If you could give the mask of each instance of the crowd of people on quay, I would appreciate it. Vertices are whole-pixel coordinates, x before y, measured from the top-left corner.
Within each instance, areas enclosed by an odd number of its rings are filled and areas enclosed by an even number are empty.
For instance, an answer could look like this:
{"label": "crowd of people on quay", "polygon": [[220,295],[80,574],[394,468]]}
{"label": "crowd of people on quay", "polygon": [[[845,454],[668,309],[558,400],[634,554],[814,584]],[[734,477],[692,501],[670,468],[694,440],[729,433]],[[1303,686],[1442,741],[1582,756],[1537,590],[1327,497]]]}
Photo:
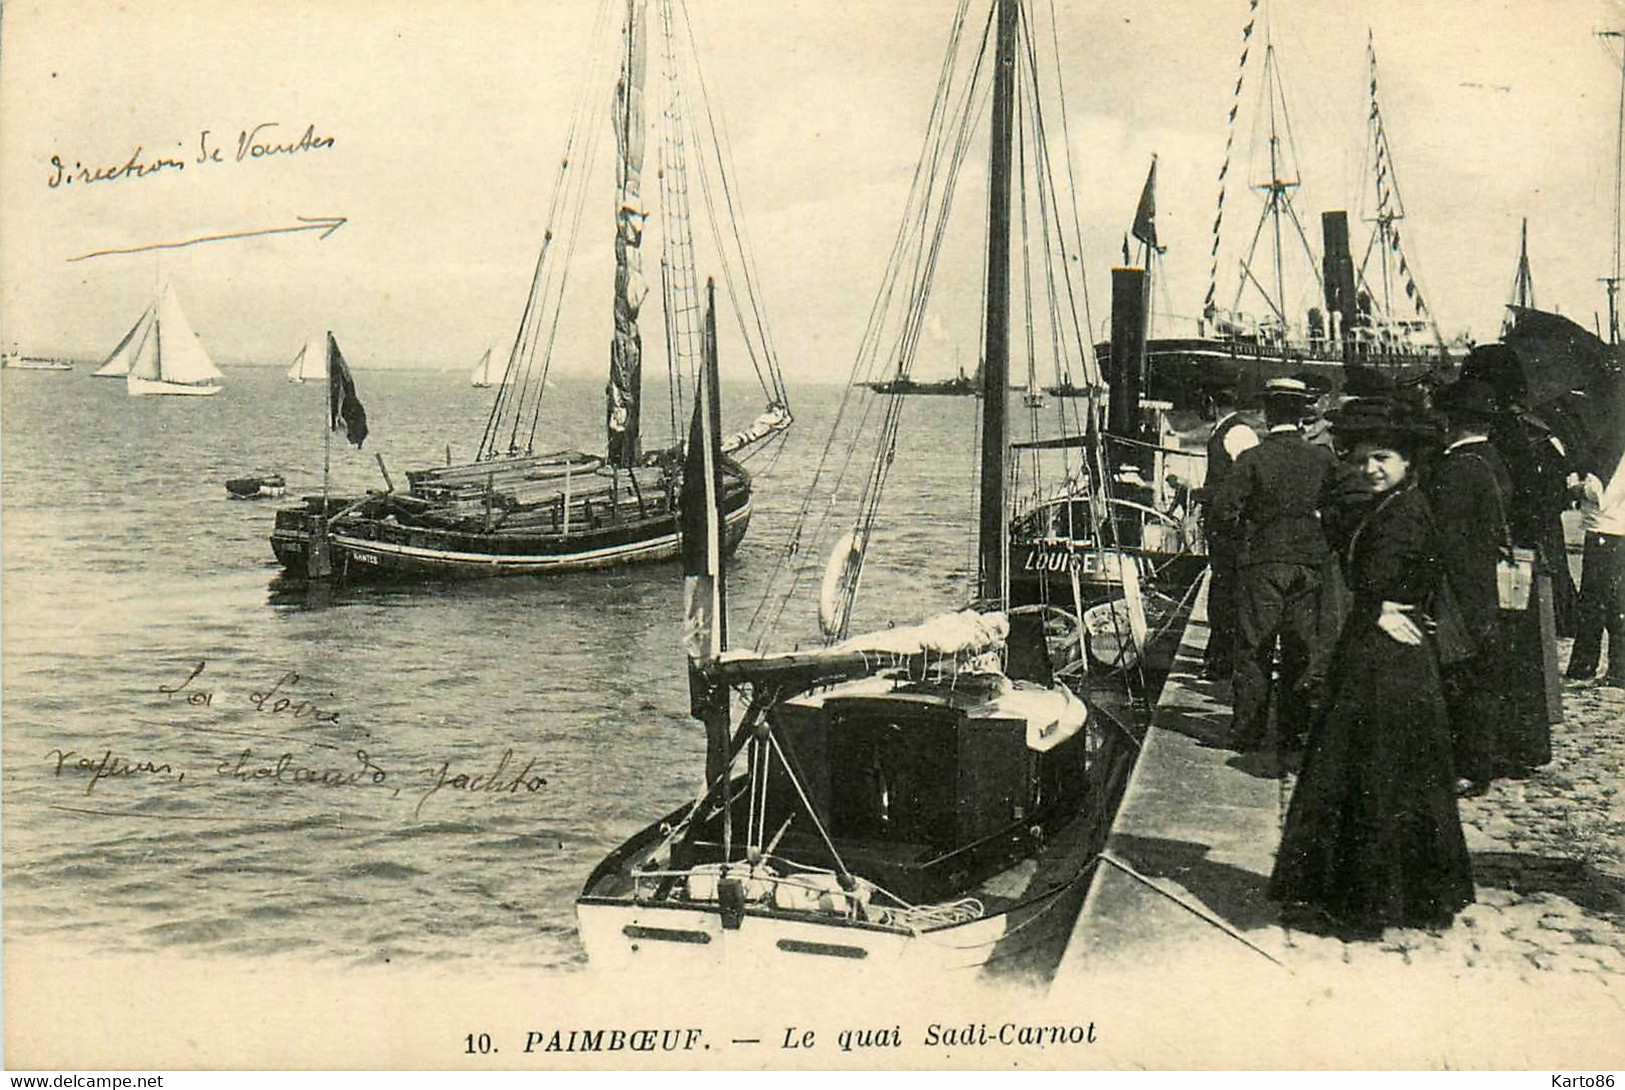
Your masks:
{"label": "crowd of people on quay", "polygon": [[[1562,718],[1555,643],[1559,634],[1576,636],[1567,676],[1590,679],[1606,661],[1601,684],[1625,687],[1625,441],[1614,426],[1569,442],[1467,367],[1463,378],[1430,391],[1417,387],[1337,400],[1311,376],[1271,380],[1264,389],[1262,430],[1239,415],[1232,390],[1217,390],[1203,499],[1211,568],[1205,677],[1233,682],[1233,748],[1261,750],[1273,721],[1276,747],[1303,753],[1269,889],[1293,916],[1363,935],[1391,926],[1446,927],[1475,894],[1457,799],[1486,792],[1497,778],[1525,778],[1551,759],[1551,725]],[[1586,539],[1578,594],[1569,575],[1562,515],[1579,506]]]}

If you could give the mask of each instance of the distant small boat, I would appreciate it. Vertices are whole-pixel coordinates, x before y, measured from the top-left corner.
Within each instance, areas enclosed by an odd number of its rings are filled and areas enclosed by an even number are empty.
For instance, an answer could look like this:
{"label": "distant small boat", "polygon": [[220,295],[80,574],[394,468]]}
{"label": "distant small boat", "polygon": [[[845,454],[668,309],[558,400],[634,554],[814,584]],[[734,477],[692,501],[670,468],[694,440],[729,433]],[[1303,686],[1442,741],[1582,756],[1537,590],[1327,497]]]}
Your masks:
{"label": "distant small boat", "polygon": [[928,395],[981,397],[982,387],[978,371],[977,376],[969,376],[961,369],[955,378],[937,381],[919,381],[906,376],[902,376],[887,380],[871,381],[862,384],[876,392],[891,395]]}
{"label": "distant small boat", "polygon": [[286,480],[280,473],[270,473],[226,480],[225,485],[231,499],[252,499],[281,497],[285,494]]}
{"label": "distant small boat", "polygon": [[501,368],[493,368],[492,362],[493,348],[488,347],[471,374],[471,385],[476,388],[488,388],[505,380]]}
{"label": "distant small boat", "polygon": [[310,379],[325,379],[327,375],[326,353],[322,341],[313,336],[297,353],[287,374],[289,382],[302,384]]}
{"label": "distant small boat", "polygon": [[20,352],[11,351],[0,355],[0,368],[11,370],[68,371],[73,369],[70,363],[53,359],[23,356]]}
{"label": "distant small boat", "polygon": [[129,396],[167,395],[190,396],[212,396],[224,389],[218,380],[224,377],[210,358],[187,319],[172,286],[166,284],[155,302],[141,316],[122,339],[102,366],[94,373],[94,377],[125,377]]}

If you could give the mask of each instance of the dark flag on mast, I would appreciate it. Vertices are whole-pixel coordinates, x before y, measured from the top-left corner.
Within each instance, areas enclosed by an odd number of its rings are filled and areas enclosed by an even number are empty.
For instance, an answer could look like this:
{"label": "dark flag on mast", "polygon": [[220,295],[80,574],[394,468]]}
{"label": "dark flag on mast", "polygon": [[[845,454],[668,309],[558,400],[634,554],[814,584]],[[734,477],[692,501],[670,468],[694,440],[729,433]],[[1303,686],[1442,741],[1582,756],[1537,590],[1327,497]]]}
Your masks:
{"label": "dark flag on mast", "polygon": [[1141,194],[1131,230],[1133,237],[1145,243],[1155,251],[1161,252],[1157,239],[1155,220],[1155,202],[1156,158],[1153,156],[1148,176]]}
{"label": "dark flag on mast", "polygon": [[[724,587],[722,582],[723,520],[719,430],[720,405],[711,368],[703,363],[687,445],[679,500],[684,581],[684,648],[694,665],[715,659],[722,652],[726,640]],[[707,342],[711,342],[712,328],[709,313],[707,317]]]}
{"label": "dark flag on mast", "polygon": [[357,396],[352,375],[330,331],[327,336],[330,428],[334,431],[343,430],[348,441],[361,448],[368,433],[368,428],[365,410]]}
{"label": "dark flag on mast", "polygon": [[714,284],[708,280],[704,348],[679,497],[682,560],[684,575],[684,647],[688,656],[691,715],[705,723],[707,740],[706,782],[715,784],[726,777],[729,765],[729,690],[725,684],[717,684],[705,673],[727,647],[722,456],[721,452]]}

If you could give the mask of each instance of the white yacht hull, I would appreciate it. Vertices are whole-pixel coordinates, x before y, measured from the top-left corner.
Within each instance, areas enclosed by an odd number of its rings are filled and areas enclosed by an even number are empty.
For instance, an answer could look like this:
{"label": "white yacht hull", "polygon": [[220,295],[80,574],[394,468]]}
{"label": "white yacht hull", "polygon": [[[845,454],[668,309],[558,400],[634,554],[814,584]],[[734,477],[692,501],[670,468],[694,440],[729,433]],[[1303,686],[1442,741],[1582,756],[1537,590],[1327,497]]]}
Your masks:
{"label": "white yacht hull", "polygon": [[128,380],[128,392],[130,396],[150,396],[159,395],[182,396],[210,396],[220,393],[224,387],[219,385],[190,385],[143,379],[130,376]]}
{"label": "white yacht hull", "polygon": [[608,971],[678,969],[736,970],[761,980],[763,970],[806,969],[821,965],[871,968],[877,965],[936,973],[949,970],[976,969],[985,963],[1007,930],[1007,917],[999,915],[934,933],[917,934],[891,928],[792,919],[747,911],[737,928],[724,928],[721,915],[714,909],[599,902],[583,899],[576,904],[580,936],[593,968]]}

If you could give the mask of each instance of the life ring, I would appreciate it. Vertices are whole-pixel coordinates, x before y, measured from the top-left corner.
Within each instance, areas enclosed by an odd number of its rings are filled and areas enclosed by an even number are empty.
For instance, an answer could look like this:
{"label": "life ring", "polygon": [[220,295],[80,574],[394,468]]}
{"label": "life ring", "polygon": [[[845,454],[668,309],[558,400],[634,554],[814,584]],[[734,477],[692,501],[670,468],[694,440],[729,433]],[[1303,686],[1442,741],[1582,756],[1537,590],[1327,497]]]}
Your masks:
{"label": "life ring", "polygon": [[1133,637],[1129,605],[1123,598],[1117,598],[1092,606],[1083,613],[1086,636],[1086,647],[1089,658],[1102,667],[1131,667],[1139,662],[1138,646]]}
{"label": "life ring", "polygon": [[832,641],[841,637],[844,633],[861,574],[865,540],[858,530],[852,530],[843,535],[832,549],[823,577],[819,601],[819,621],[821,631],[826,639]]}

